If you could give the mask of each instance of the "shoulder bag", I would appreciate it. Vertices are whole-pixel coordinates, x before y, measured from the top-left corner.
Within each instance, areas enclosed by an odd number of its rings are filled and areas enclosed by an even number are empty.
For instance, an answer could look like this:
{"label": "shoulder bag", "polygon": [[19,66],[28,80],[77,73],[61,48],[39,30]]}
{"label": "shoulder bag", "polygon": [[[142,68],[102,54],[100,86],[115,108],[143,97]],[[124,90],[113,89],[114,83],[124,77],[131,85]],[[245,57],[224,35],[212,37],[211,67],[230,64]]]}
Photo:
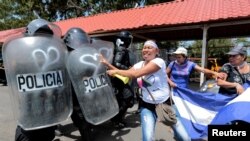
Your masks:
{"label": "shoulder bag", "polygon": [[172,98],[171,94],[169,94],[170,96],[170,105],[169,105],[165,102],[157,104],[155,100],[153,96],[150,92],[146,86],[146,89],[155,103],[156,103],[155,105],[156,105],[155,109],[157,116],[157,120],[162,123],[166,125],[171,126],[175,124],[176,124],[177,121],[176,116],[175,110],[173,109],[172,104]]}
{"label": "shoulder bag", "polygon": [[[155,109],[157,117],[157,120],[162,123],[166,125],[171,126],[177,123],[176,115],[175,111],[172,106],[173,103],[171,94],[169,92],[170,98],[170,105],[167,104],[166,101],[162,103],[157,104],[153,96],[147,87],[147,85],[144,85],[144,86],[151,97],[155,103]],[[142,78],[142,82],[144,80],[146,82],[144,79],[145,78]],[[173,67],[174,63],[172,66]],[[172,67],[171,70],[172,72]],[[142,65],[143,67],[143,64]]]}

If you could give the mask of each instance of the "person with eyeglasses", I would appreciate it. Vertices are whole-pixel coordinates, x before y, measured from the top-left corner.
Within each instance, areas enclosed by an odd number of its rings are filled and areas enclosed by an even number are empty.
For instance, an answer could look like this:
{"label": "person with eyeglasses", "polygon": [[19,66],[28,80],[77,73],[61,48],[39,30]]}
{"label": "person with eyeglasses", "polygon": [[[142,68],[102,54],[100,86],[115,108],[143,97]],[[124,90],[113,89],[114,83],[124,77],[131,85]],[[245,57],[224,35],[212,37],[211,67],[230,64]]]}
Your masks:
{"label": "person with eyeglasses", "polygon": [[228,95],[237,94],[235,93],[240,94],[244,92],[243,84],[250,81],[250,64],[246,62],[247,58],[247,47],[237,46],[233,48],[227,53],[227,54],[229,58],[229,62],[224,64],[220,70],[219,71],[220,73],[224,75],[224,79],[220,79],[222,78],[217,79],[217,85],[220,86],[219,93]]}

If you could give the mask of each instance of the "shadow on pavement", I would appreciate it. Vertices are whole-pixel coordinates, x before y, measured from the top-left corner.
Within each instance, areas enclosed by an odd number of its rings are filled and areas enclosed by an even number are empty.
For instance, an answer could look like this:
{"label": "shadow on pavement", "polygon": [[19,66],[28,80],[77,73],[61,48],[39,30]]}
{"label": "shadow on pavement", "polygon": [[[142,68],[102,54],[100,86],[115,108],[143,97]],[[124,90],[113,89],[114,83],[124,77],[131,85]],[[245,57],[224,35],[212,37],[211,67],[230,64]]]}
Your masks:
{"label": "shadow on pavement", "polygon": [[[132,129],[134,128],[138,128],[140,125],[140,116],[137,112],[137,114],[133,111],[128,111],[125,118],[125,122],[127,123],[127,126],[123,128],[115,127],[114,125],[111,121],[107,121],[99,125],[93,125],[91,131],[92,131],[91,134],[92,141],[100,141],[100,139],[103,141],[123,141],[122,137],[125,135],[129,134]],[[61,137],[62,136],[64,136],[71,139],[75,141],[81,141],[81,137],[80,134],[76,134],[72,133],[79,130],[74,126],[74,124],[73,123],[69,123],[69,124],[62,125],[61,124],[59,128],[62,133]]]}

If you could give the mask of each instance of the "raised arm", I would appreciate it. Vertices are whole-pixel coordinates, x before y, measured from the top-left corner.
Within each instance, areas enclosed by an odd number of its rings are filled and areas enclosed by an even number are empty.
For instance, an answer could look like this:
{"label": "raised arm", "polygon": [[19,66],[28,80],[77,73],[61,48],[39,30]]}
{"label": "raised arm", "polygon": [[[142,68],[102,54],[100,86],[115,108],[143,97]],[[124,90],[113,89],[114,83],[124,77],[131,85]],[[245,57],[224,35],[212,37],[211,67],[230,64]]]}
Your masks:
{"label": "raised arm", "polygon": [[203,68],[198,65],[196,65],[194,69],[199,72],[201,72],[205,74],[210,74],[215,76],[215,78],[222,78],[223,80],[224,75],[220,73],[214,71],[208,70],[210,69]]}
{"label": "raised arm", "polygon": [[128,70],[120,70],[118,69],[108,70],[107,73],[112,76],[115,74],[120,74],[118,75],[126,76],[132,78],[136,78],[146,75],[153,73],[159,70],[160,68],[159,66],[152,62],[149,62],[148,64],[143,67],[139,69],[136,69],[136,70],[132,67]]}
{"label": "raised arm", "polygon": [[240,94],[244,92],[244,87],[238,83],[234,82],[230,82],[226,81],[227,77],[227,74],[222,72],[219,73],[222,74],[224,77],[224,79],[218,78],[217,81],[217,85],[224,88],[236,88],[237,92],[237,94]]}

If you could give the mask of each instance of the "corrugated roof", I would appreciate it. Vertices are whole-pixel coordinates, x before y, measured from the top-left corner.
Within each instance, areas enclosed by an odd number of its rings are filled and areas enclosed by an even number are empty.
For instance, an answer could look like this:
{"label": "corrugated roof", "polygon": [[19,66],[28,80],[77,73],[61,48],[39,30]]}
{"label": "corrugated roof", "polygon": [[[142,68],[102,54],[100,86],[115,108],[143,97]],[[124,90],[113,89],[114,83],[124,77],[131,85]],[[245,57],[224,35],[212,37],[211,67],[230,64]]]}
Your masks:
{"label": "corrugated roof", "polygon": [[[103,13],[87,17],[82,17],[70,19],[62,21],[54,22],[61,27],[63,36],[69,28],[74,27],[79,27],[83,29],[90,34],[110,32],[115,31],[119,31],[124,29],[128,30],[139,29],[154,27],[164,27],[181,25],[202,23],[223,21],[232,20],[250,19],[250,0],[181,0],[176,0],[178,1],[169,2],[147,6],[140,8],[135,8],[117,11],[109,13]],[[15,30],[0,31],[0,42],[4,42],[7,38],[13,34],[22,31],[19,29],[13,29]]]}
{"label": "corrugated roof", "polygon": [[25,28],[18,28],[16,29],[7,30],[3,31],[0,31],[0,43],[5,41],[9,38],[13,36],[19,35],[25,31]]}

